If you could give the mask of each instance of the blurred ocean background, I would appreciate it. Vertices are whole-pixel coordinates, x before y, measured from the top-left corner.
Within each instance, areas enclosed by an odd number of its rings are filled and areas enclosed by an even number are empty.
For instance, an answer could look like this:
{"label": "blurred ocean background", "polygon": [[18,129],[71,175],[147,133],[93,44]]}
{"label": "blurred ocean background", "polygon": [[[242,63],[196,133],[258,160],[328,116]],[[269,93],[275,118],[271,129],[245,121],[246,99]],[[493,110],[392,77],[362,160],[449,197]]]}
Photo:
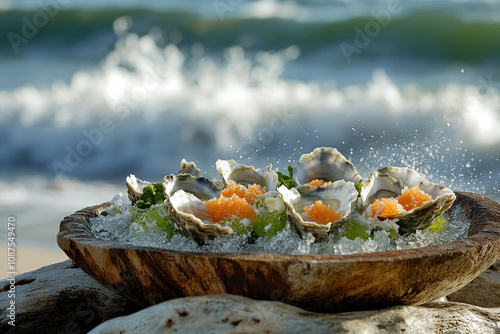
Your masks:
{"label": "blurred ocean background", "polygon": [[353,162],[365,179],[372,171],[388,165],[413,167],[431,179],[455,190],[477,192],[500,201],[500,3],[492,1],[311,1],[245,0],[99,1],[36,0],[0,1],[0,178],[1,244],[6,240],[7,216],[16,216],[19,245],[57,250],[55,241],[61,219],[81,208],[110,200],[117,192],[125,192],[125,177],[131,173],[144,180],[161,181],[164,175],[177,172],[182,159],[195,162],[208,178],[216,178],[215,161],[221,157],[261,167],[269,164],[282,171],[318,146],[334,146]]}

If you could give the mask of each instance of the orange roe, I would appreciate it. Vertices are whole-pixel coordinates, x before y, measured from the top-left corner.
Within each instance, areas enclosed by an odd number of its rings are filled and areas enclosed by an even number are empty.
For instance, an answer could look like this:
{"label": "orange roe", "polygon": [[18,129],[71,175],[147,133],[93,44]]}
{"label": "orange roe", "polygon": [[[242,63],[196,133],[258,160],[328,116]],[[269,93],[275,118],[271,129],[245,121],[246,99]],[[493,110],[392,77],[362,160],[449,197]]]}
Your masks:
{"label": "orange roe", "polygon": [[304,207],[304,212],[306,217],[311,220],[317,223],[322,224],[327,224],[331,222],[334,222],[340,219],[343,213],[342,210],[335,212],[331,205],[326,206],[319,200],[314,203],[314,204]]}
{"label": "orange roe", "polygon": [[220,192],[220,195],[226,197],[230,197],[234,194],[240,198],[244,198],[251,205],[253,205],[258,196],[265,193],[266,187],[261,190],[258,184],[249,185],[248,188],[242,185],[237,184],[232,181],[227,187]]}
{"label": "orange roe", "polygon": [[374,217],[377,212],[380,208],[380,205],[384,205],[383,206],[378,214],[378,217],[383,218],[391,218],[398,214],[402,212],[398,207],[398,203],[397,199],[393,198],[382,198],[381,200],[377,199],[371,206],[372,214],[371,212],[371,217]]}
{"label": "orange roe", "polygon": [[332,182],[324,182],[319,179],[316,179],[312,180],[309,184],[312,186],[325,186],[331,183]]}
{"label": "orange roe", "polygon": [[212,217],[212,221],[216,223],[221,222],[225,220],[234,216],[238,217],[240,219],[246,218],[250,219],[256,214],[251,205],[246,199],[238,197],[235,193],[233,195],[229,197],[222,196],[210,200],[205,202],[208,210],[209,215]]}
{"label": "orange roe", "polygon": [[397,201],[403,206],[405,210],[409,211],[420,206],[431,199],[431,196],[426,193],[420,189],[418,185],[410,189],[406,187],[402,193],[398,198],[397,196]]}

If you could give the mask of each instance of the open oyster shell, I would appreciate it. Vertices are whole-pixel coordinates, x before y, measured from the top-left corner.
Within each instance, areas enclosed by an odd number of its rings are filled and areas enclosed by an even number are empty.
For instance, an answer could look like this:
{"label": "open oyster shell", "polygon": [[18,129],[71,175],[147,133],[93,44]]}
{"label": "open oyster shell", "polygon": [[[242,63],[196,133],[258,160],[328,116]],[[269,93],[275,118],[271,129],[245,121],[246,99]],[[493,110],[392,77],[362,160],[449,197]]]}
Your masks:
{"label": "open oyster shell", "polygon": [[235,233],[230,227],[224,227],[219,224],[211,222],[206,205],[200,198],[192,194],[181,189],[177,191],[164,202],[165,210],[176,224],[183,234],[191,238],[201,245],[205,243],[208,240],[213,240],[213,238]]}
{"label": "open oyster shell", "polygon": [[219,191],[215,185],[209,180],[201,176],[201,172],[193,161],[188,163],[184,158],[181,162],[181,167],[178,175],[171,174],[164,177],[163,185],[165,194],[169,197],[179,190],[183,190],[194,195],[202,200],[207,200],[214,197],[218,197]]}
{"label": "open oyster shell", "polygon": [[184,158],[181,162],[181,167],[179,171],[179,174],[189,174],[195,177],[202,177],[201,170],[197,168],[195,163],[194,162],[190,162],[188,163]]}
{"label": "open oyster shell", "polygon": [[[143,193],[143,189],[148,186],[154,185],[154,183],[138,179],[135,175],[131,174],[126,178],[127,190],[128,196],[133,205],[140,200]],[[195,162],[187,162],[184,158],[181,163],[181,167],[178,174],[189,174],[195,178],[201,177],[201,171],[196,166]],[[181,187],[177,185],[177,188],[183,188]]]}
{"label": "open oyster shell", "polygon": [[191,238],[201,245],[206,241],[222,235],[234,233],[230,227],[223,227],[218,224],[215,224],[210,221],[206,205],[202,202],[219,196],[219,191],[211,181],[203,177],[196,177],[190,174],[182,174],[176,175],[172,174],[164,177],[163,187],[167,198],[164,202],[164,206],[166,211],[184,235]]}
{"label": "open oyster shell", "polygon": [[315,179],[319,179],[323,181],[333,181],[341,180],[350,181],[357,184],[363,180],[352,163],[345,158],[337,149],[329,147],[318,147],[313,152],[302,155],[297,164],[293,169],[293,178],[297,185],[305,184]]}
{"label": "open oyster shell", "polygon": [[145,181],[138,179],[135,175],[131,174],[126,178],[126,183],[128,196],[130,200],[133,204],[140,200],[143,193],[143,190],[146,186],[153,185],[153,183]]}
{"label": "open oyster shell", "polygon": [[203,201],[219,196],[219,191],[215,185],[209,180],[203,177],[196,177],[190,174],[181,174],[177,175],[171,174],[164,177],[163,185],[165,193],[168,197],[172,196],[174,193],[180,190],[190,193],[197,197]]}
{"label": "open oyster shell", "polygon": [[382,174],[377,171],[371,174],[368,181],[364,183],[361,189],[360,196],[361,201],[364,209],[369,205],[374,203],[378,199],[387,198],[391,198],[396,197],[400,195],[404,189],[403,182],[395,179],[387,174]]}
{"label": "open oyster shell", "polygon": [[435,218],[439,216],[451,207],[456,197],[452,190],[441,185],[433,183],[427,180],[413,169],[402,167],[385,167],[371,174],[369,180],[362,185],[360,199],[361,203],[364,208],[373,203],[378,199],[396,197],[401,194],[405,186],[411,188],[418,185],[421,190],[431,196],[431,200],[426,202],[421,206],[394,216],[390,219],[399,219],[397,223],[400,227],[399,234],[407,234],[415,231],[418,229],[424,229],[430,226]]}
{"label": "open oyster shell", "polygon": [[[311,233],[318,242],[334,227],[342,225],[351,212],[351,204],[356,201],[358,194],[352,182],[347,182],[343,180],[339,180],[332,183],[322,186],[301,185],[296,188],[289,189],[284,186],[279,187],[278,191],[283,197],[285,204],[289,221],[291,222],[301,237],[307,233]],[[314,203],[320,199],[324,205],[331,205],[335,211],[342,210],[342,215],[339,220],[325,224],[320,224],[306,218],[304,214],[304,207]]]}
{"label": "open oyster shell", "polygon": [[271,165],[261,169],[256,169],[252,166],[248,166],[238,163],[234,160],[218,160],[216,163],[216,167],[224,182],[227,185],[233,182],[246,186],[254,184],[257,184],[262,187],[266,187],[266,191],[275,191],[279,183],[277,173],[272,170]]}

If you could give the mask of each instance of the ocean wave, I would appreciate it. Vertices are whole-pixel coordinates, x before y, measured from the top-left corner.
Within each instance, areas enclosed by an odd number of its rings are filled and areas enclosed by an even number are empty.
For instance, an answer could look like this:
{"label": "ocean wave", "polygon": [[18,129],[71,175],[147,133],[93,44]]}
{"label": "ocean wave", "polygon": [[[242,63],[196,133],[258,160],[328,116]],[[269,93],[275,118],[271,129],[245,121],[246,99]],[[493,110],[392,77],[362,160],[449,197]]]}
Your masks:
{"label": "ocean wave", "polygon": [[[294,44],[300,47],[306,56],[326,49],[331,52],[330,57],[344,59],[345,53],[340,46],[349,44],[352,48],[362,49],[370,43],[369,49],[362,54],[363,59],[373,59],[383,56],[428,59],[436,61],[471,62],[494,61],[500,54],[500,45],[497,41],[497,33],[500,29],[500,21],[491,19],[477,20],[464,20],[462,13],[413,9],[405,11],[404,7],[392,14],[384,8],[356,14],[356,10],[327,21],[307,20],[303,21],[296,19],[294,15],[282,18],[271,15],[258,14],[259,2],[244,4],[253,8],[244,13],[258,13],[244,17],[229,17],[225,19],[203,16],[183,11],[152,11],[144,9],[128,9],[93,11],[89,10],[53,10],[42,17],[40,11],[24,11],[12,10],[0,12],[0,30],[6,32],[7,38],[0,40],[0,56],[11,57],[29,49],[38,53],[55,54],[59,57],[79,57],[72,49],[89,56],[89,48],[96,50],[112,50],[116,37],[113,32],[113,24],[116,18],[124,16],[132,18],[134,23],[130,31],[142,35],[150,33],[152,28],[161,34],[165,45],[177,39],[179,44],[189,46],[200,41],[208,50],[219,51],[234,45],[241,45],[246,51],[279,50]],[[93,57],[101,57],[101,53],[96,51]],[[285,5],[270,1],[277,6]]]}
{"label": "ocean wave", "polygon": [[189,57],[174,44],[158,47],[152,34],[140,36],[134,33],[124,33],[98,69],[78,71],[68,83],[54,82],[48,89],[27,85],[0,92],[0,141],[10,143],[0,153],[4,178],[10,173],[38,173],[55,177],[66,176],[86,179],[121,180],[130,172],[142,178],[159,178],[178,169],[181,159],[196,161],[207,173],[215,173],[214,164],[217,158],[232,158],[257,165],[271,164],[283,168],[317,146],[335,146],[352,159],[366,177],[370,171],[389,164],[409,166],[425,172],[430,178],[461,189],[481,190],[490,193],[498,192],[500,143],[500,94],[493,88],[484,89],[473,85],[448,84],[432,89],[416,85],[398,85],[381,69],[376,70],[368,83],[342,87],[283,78],[283,68],[300,54],[301,48],[292,47],[276,52],[260,52],[250,55],[240,46],[227,47],[222,60],[215,59],[198,44],[192,46]]}

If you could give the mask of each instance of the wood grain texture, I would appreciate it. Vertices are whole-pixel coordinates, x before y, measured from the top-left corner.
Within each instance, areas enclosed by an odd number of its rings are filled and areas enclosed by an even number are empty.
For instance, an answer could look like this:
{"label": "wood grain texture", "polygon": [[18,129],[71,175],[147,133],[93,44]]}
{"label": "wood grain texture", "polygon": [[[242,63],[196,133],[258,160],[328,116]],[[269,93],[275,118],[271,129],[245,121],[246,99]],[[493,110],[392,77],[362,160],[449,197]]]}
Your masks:
{"label": "wood grain texture", "polygon": [[401,251],[345,255],[298,255],[186,252],[130,245],[97,239],[89,230],[89,219],[97,215],[108,203],[83,209],[61,221],[58,243],[62,250],[85,271],[102,283],[116,290],[139,304],[146,306],[179,297],[229,293],[261,300],[279,300],[311,311],[328,312],[373,309],[396,305],[424,303],[447,295],[463,287],[500,258],[500,205],[493,200],[477,194],[457,192],[455,205],[464,206],[472,223],[467,238],[447,244]]}

